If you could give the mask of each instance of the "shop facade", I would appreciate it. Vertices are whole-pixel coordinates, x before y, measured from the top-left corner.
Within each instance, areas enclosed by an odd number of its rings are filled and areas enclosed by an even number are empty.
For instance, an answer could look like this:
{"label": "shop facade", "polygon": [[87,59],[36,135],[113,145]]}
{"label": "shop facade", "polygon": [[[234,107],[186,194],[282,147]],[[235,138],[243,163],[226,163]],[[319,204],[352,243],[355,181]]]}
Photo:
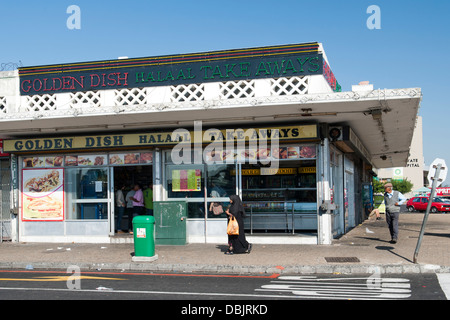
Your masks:
{"label": "shop facade", "polygon": [[[122,226],[115,225],[115,191],[122,185],[130,187],[137,183],[143,186],[152,186],[154,202],[186,201],[187,205],[186,220],[187,242],[226,242],[226,236],[222,232],[227,223],[225,211],[229,204],[229,195],[239,194],[247,207],[246,229],[251,234],[271,233],[284,234],[294,234],[305,231],[316,234],[318,201],[317,192],[317,161],[320,151],[317,125],[305,124],[263,128],[208,129],[201,132],[202,136],[225,137],[229,131],[234,131],[234,137],[219,144],[215,138],[200,142],[199,148],[193,148],[193,143],[175,142],[181,136],[172,132],[103,135],[99,136],[51,137],[39,139],[27,139],[7,140],[6,145],[7,150],[14,149],[17,165],[20,214],[19,232],[21,241],[34,242],[108,242]],[[241,134],[246,137],[263,135],[269,132],[285,132],[274,139],[239,140],[235,138]],[[104,151],[105,147],[93,148],[92,141],[113,141],[116,151]],[[183,135],[193,142],[195,130]],[[221,206],[222,212],[218,213],[213,210],[213,206]]]}
{"label": "shop facade", "polygon": [[[328,244],[364,220],[367,214],[363,200],[363,191],[371,181],[374,168],[404,164],[413,129],[398,133],[383,129],[383,121],[407,121],[397,114],[417,114],[420,89],[375,90],[359,85],[350,92],[341,92],[320,43],[301,44],[179,55],[22,68],[0,82],[1,138],[5,139],[4,148],[11,156],[11,217],[14,241],[41,242],[111,242],[117,239],[116,230],[127,229],[127,223],[117,225],[114,193],[124,184],[127,189],[136,184],[152,188],[154,204],[186,203],[186,211],[181,219],[187,243],[227,243],[225,211],[231,194],[237,194],[243,199],[247,214],[245,221],[246,232],[253,243],[295,243]],[[154,210],[157,228],[167,228],[169,211]],[[392,112],[393,117],[383,118],[382,113]]]}

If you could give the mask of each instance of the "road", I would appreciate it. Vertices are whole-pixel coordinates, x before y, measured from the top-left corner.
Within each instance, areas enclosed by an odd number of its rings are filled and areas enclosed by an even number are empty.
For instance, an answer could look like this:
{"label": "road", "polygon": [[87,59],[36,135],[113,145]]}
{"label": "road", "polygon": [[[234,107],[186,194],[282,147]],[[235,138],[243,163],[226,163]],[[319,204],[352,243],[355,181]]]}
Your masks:
{"label": "road", "polygon": [[[181,274],[128,273],[122,272],[79,272],[75,269],[70,271],[8,270],[0,270],[0,300],[72,300],[76,299],[99,300],[119,299],[136,300],[202,300],[226,300],[231,305],[240,301],[249,301],[252,306],[263,304],[263,300],[287,300],[291,301],[304,300],[373,300],[377,299],[392,300],[446,300],[446,295],[450,298],[449,286],[450,282],[450,274],[440,275],[432,274],[372,275],[368,276],[340,275],[289,276],[276,274],[267,276],[255,275]],[[186,303],[177,305],[186,307],[193,305]],[[224,304],[222,312],[227,312]]]}

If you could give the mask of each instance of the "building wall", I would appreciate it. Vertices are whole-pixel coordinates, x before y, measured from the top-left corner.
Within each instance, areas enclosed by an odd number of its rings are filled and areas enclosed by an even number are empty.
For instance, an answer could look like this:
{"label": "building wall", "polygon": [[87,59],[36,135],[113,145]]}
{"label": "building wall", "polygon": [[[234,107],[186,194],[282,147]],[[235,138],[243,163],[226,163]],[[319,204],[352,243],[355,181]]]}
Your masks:
{"label": "building wall", "polygon": [[406,179],[412,182],[413,184],[412,192],[405,194],[406,197],[411,197],[415,194],[413,191],[418,189],[424,186],[423,175],[424,166],[423,143],[422,117],[418,116],[416,120],[416,124],[411,144],[409,157],[408,162],[406,167],[394,168],[380,169],[378,172],[378,177],[380,180],[391,179]]}

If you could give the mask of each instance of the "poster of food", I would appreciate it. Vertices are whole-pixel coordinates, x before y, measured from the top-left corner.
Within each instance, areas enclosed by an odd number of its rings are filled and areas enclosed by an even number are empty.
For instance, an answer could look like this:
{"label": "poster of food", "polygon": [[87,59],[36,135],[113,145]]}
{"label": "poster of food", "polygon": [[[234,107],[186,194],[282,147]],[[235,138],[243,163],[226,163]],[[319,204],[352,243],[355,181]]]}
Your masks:
{"label": "poster of food", "polygon": [[225,151],[221,150],[218,150],[214,149],[210,151],[205,151],[204,158],[205,156],[205,162],[208,163],[217,162],[221,162],[222,160],[222,153]]}
{"label": "poster of food", "polygon": [[64,221],[64,169],[22,169],[22,221]]}
{"label": "poster of food", "polygon": [[151,164],[153,161],[153,153],[151,152],[140,153],[140,163],[143,164]]}
{"label": "poster of food", "polygon": [[78,156],[65,156],[65,166],[77,166],[78,164]]}
{"label": "poster of food", "polygon": [[140,154],[138,153],[128,153],[124,155],[124,163],[127,164],[139,164],[140,162]]}
{"label": "poster of food", "polygon": [[288,159],[298,159],[299,157],[299,147],[288,147],[287,150],[287,155]]}
{"label": "poster of food", "polygon": [[106,159],[106,155],[79,155],[77,158],[77,162],[78,166],[100,166],[105,165],[107,164]]}
{"label": "poster of food", "polygon": [[51,156],[49,157],[45,157],[45,167],[59,167],[63,166],[63,161],[64,157],[62,156]]}
{"label": "poster of food", "polygon": [[124,163],[124,155],[122,154],[114,154],[109,156],[109,164],[112,165],[123,165]]}
{"label": "poster of food", "polygon": [[249,149],[238,149],[237,152],[237,160],[242,161],[248,162],[251,161],[256,161],[257,149],[251,148],[247,148]]}
{"label": "poster of food", "polygon": [[194,191],[201,191],[201,170],[197,169],[190,169],[186,170],[172,170],[172,191],[178,192],[183,191],[181,192]]}
{"label": "poster of food", "polygon": [[314,146],[304,146],[300,147],[300,153],[299,153],[301,158],[305,158],[310,159],[316,158],[316,147]]}
{"label": "poster of food", "polygon": [[288,152],[287,147],[280,147],[278,148],[273,148],[271,151],[271,155],[272,159],[287,159],[288,157]]}
{"label": "poster of food", "polygon": [[24,168],[43,167],[45,166],[45,157],[26,157],[24,158],[23,159],[23,166]]}

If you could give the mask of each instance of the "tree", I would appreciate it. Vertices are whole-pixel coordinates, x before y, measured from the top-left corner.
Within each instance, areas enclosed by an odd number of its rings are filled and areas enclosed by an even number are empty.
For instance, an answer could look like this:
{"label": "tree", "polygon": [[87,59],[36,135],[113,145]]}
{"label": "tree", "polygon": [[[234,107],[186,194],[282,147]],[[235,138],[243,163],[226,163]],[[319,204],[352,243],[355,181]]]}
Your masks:
{"label": "tree", "polygon": [[392,180],[393,187],[393,191],[394,190],[401,192],[403,195],[412,191],[413,185],[409,180],[405,179],[403,180]]}
{"label": "tree", "polygon": [[[413,185],[409,180],[405,179],[403,180],[393,180],[389,181],[391,182],[393,186],[393,190],[400,191],[403,195],[412,191]],[[388,182],[386,181],[382,182],[376,179],[373,179],[374,194],[375,193],[384,193],[384,184]]]}
{"label": "tree", "polygon": [[376,179],[373,179],[373,187],[374,193],[384,193],[384,183]]}

